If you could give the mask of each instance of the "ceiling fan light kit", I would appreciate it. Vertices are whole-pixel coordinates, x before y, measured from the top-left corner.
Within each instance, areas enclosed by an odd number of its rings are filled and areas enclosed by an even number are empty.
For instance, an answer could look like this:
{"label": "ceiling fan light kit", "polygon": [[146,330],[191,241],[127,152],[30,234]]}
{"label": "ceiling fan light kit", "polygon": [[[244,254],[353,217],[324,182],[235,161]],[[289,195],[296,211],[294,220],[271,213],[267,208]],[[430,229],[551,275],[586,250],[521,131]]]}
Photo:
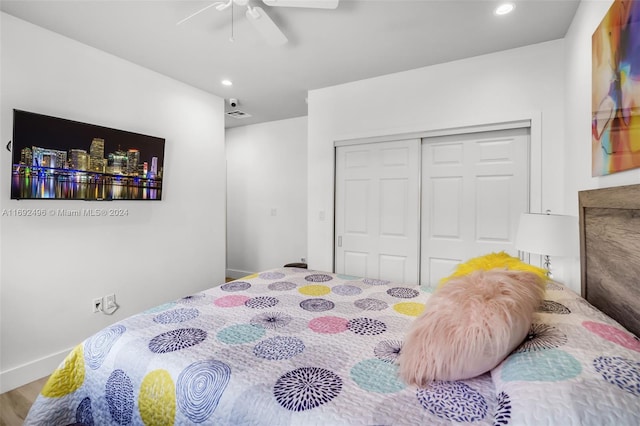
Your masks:
{"label": "ceiling fan light kit", "polygon": [[[177,23],[177,26],[197,15],[212,7],[219,11],[223,11],[235,5],[248,7],[245,15],[248,20],[269,45],[274,46],[280,46],[287,43],[288,39],[275,23],[271,19],[263,9],[257,6],[253,7],[249,4],[249,0],[229,0],[214,2],[184,18]],[[265,5],[277,7],[294,7],[311,8],[334,9],[338,6],[340,0],[262,0]],[[232,25],[233,23],[233,14],[232,16]],[[232,35],[231,40],[234,40]]]}
{"label": "ceiling fan light kit", "polygon": [[248,7],[246,14],[248,20],[261,35],[270,46],[277,46],[286,44],[289,41],[278,27],[267,15],[261,7]]}
{"label": "ceiling fan light kit", "polygon": [[225,10],[230,6],[232,5],[232,0],[231,0],[226,3],[221,2],[217,3],[214,3],[216,10],[220,11],[224,11]]}
{"label": "ceiling fan light kit", "polygon": [[216,2],[214,3],[215,7],[218,11],[222,11],[225,10],[230,7],[234,3],[239,6],[245,6],[247,5],[249,0],[229,0],[225,2]]}

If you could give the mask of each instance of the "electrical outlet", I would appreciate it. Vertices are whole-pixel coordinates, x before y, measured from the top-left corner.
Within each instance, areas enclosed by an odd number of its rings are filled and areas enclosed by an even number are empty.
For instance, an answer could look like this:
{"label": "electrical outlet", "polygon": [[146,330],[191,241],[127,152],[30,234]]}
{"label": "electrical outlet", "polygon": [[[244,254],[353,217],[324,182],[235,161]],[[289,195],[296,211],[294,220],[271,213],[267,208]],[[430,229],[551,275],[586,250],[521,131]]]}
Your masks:
{"label": "electrical outlet", "polygon": [[103,298],[96,298],[94,299],[93,300],[93,305],[92,303],[93,313],[95,313],[102,312],[103,308]]}
{"label": "electrical outlet", "polygon": [[103,311],[105,314],[112,315],[119,307],[117,303],[116,304],[116,299],[115,294],[108,294],[110,295],[105,295],[103,298]]}
{"label": "electrical outlet", "polygon": [[110,309],[116,306],[115,298],[115,294],[112,294],[104,296],[104,304],[106,308],[106,309]]}

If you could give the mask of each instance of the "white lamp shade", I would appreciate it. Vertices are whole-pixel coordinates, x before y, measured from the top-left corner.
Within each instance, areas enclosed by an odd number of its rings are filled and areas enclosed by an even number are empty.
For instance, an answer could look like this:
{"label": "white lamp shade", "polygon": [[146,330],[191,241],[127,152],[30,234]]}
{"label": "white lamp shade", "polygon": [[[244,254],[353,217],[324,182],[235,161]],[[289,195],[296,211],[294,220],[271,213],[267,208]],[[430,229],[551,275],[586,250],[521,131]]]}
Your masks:
{"label": "white lamp shade", "polygon": [[523,213],[520,218],[515,244],[516,249],[525,252],[551,256],[560,256],[571,257],[577,255],[579,245],[578,226],[578,217],[562,215],[544,214]]}

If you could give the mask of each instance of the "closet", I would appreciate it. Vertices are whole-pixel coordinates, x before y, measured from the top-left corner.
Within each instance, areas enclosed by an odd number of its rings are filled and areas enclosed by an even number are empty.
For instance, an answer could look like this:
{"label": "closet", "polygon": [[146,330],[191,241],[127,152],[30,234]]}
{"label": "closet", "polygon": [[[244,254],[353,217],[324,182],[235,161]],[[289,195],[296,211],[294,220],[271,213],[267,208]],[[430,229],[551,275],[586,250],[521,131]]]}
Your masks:
{"label": "closet", "polygon": [[335,240],[335,272],[341,274],[391,280],[401,283],[436,286],[439,279],[449,274],[454,266],[470,257],[500,250],[516,254],[513,245],[520,213],[529,210],[530,127],[525,122],[506,129],[458,132],[385,141],[355,141],[336,145]]}

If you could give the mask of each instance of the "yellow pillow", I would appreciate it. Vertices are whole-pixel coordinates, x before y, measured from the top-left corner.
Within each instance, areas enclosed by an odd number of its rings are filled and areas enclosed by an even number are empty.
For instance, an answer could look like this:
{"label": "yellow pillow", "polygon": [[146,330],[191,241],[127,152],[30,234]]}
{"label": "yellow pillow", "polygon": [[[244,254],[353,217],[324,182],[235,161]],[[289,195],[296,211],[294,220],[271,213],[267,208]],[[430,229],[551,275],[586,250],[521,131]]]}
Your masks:
{"label": "yellow pillow", "polygon": [[454,278],[468,275],[473,272],[478,270],[482,270],[486,271],[494,269],[499,269],[515,271],[522,271],[534,273],[542,279],[545,284],[548,277],[544,269],[528,264],[515,257],[511,256],[503,251],[498,253],[493,253],[473,258],[465,262],[460,264],[452,274],[440,280],[439,287],[443,286],[448,281]]}

